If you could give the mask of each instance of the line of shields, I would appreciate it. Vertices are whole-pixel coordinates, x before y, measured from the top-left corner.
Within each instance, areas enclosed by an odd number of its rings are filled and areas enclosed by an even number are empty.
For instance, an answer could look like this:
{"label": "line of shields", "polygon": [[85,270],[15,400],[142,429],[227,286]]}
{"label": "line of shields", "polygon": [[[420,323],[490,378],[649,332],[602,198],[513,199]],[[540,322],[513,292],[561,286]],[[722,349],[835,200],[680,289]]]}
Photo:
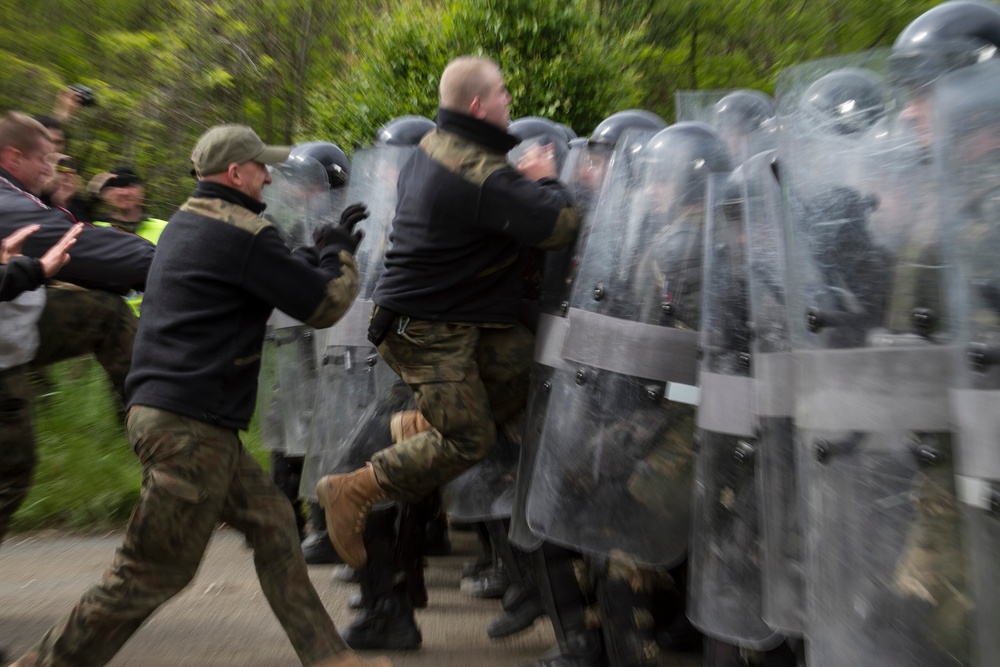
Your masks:
{"label": "line of shields", "polygon": [[[454,521],[509,518],[511,543],[528,552],[547,542],[597,557],[620,558],[654,571],[689,561],[688,618],[708,637],[764,653],[791,639],[802,645],[800,660],[816,665],[1000,665],[1000,633],[996,633],[1000,494],[1000,267],[1000,63],[987,62],[948,73],[930,86],[914,84],[888,51],[806,63],[781,73],[774,100],[744,91],[689,92],[678,97],[679,122],[664,128],[628,131],[609,153],[596,154],[587,141],[569,141],[561,176],[582,202],[584,226],[574,247],[547,255],[542,271],[532,383],[521,438],[500,438],[496,452],[449,485],[444,494]],[[274,320],[262,374],[262,428],[269,428],[266,406],[280,411],[286,447],[308,442],[301,494],[311,499],[320,476],[355,469],[389,443],[389,418],[413,399],[365,338],[371,293],[380,272],[394,207],[396,175],[413,148],[374,147],[355,154],[347,202],[366,201],[371,210],[357,255],[362,282],[358,300],[342,321],[327,331],[292,333],[302,325]],[[928,114],[924,124],[911,121],[916,104]]]}

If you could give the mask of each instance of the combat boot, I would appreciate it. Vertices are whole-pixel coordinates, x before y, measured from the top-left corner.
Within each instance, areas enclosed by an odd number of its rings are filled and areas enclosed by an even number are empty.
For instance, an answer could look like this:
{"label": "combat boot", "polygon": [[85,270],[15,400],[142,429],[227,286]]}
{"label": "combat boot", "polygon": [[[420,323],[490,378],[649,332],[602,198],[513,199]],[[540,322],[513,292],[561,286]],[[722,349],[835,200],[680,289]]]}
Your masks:
{"label": "combat boot", "polygon": [[336,656],[325,660],[315,664],[311,667],[393,667],[393,663],[386,657],[378,657],[370,659],[364,659],[360,657],[352,651],[345,651]]}
{"label": "combat boot", "polygon": [[324,512],[318,503],[310,503],[309,535],[300,543],[307,564],[339,564],[341,560],[332,547],[326,527]]}
{"label": "combat boot", "polygon": [[427,421],[419,410],[407,410],[399,412],[393,414],[390,422],[390,430],[393,444],[397,443],[421,433],[432,429],[431,424]]}
{"label": "combat boot", "polygon": [[422,645],[422,636],[415,622],[413,610],[408,601],[405,592],[396,591],[378,600],[372,607],[362,610],[353,622],[341,632],[341,637],[352,649],[359,650],[373,649],[388,650],[415,650]]}
{"label": "combat boot", "polygon": [[512,635],[531,627],[535,620],[545,614],[540,595],[533,581],[527,580],[523,582],[511,584],[506,591],[502,599],[503,613],[491,622],[487,629],[487,633],[490,638],[497,639]]}
{"label": "combat boot", "polygon": [[368,513],[375,501],[386,499],[386,495],[378,483],[371,463],[353,473],[324,476],[317,485],[317,496],[326,513],[326,523],[331,542],[338,553],[348,566],[357,569],[363,566],[367,559],[364,544],[362,538]]}

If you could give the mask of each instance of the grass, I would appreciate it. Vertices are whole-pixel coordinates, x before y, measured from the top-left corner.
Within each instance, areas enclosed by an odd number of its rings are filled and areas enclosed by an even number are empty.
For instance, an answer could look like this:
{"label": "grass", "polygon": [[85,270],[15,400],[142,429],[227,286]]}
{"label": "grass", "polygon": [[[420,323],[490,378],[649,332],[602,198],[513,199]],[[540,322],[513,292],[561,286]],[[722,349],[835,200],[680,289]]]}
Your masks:
{"label": "grass", "polygon": [[[138,496],[141,482],[141,470],[116,415],[111,388],[101,367],[93,359],[75,359],[50,366],[35,386],[36,397],[34,402],[36,441],[39,462],[30,494],[13,519],[12,531],[29,531],[52,528],[92,531],[119,528],[124,525]],[[263,466],[267,467],[267,452],[260,449],[258,425],[252,423],[249,431],[240,435],[246,447]]]}

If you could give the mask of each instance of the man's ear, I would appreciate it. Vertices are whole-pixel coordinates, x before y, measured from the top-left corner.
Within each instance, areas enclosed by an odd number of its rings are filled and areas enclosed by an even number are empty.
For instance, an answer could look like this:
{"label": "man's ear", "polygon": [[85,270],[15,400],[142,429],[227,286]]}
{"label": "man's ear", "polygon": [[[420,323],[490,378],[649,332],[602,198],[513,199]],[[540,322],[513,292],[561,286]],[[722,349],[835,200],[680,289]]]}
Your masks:
{"label": "man's ear", "polygon": [[236,163],[231,163],[227,168],[226,173],[229,181],[235,185],[239,185],[241,181],[241,176],[239,172],[239,165]]}
{"label": "man's ear", "polygon": [[17,168],[24,154],[18,149],[12,146],[7,146],[0,150],[0,166],[13,173]]}
{"label": "man's ear", "polygon": [[469,105],[469,114],[475,118],[481,119],[485,116],[481,112],[481,97],[477,95],[472,100]]}

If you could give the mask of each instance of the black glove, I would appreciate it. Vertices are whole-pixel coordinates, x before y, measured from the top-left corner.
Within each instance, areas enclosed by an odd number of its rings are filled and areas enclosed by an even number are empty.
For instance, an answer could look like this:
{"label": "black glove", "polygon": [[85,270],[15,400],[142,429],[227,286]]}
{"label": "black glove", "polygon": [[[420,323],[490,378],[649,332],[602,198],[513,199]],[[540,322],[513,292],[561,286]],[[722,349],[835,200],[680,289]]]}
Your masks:
{"label": "black glove", "polygon": [[321,226],[314,231],[313,238],[317,251],[321,251],[325,248],[336,246],[353,254],[364,236],[360,231],[354,231],[357,224],[370,215],[365,204],[357,203],[349,206],[342,212],[339,226],[327,225]]}

